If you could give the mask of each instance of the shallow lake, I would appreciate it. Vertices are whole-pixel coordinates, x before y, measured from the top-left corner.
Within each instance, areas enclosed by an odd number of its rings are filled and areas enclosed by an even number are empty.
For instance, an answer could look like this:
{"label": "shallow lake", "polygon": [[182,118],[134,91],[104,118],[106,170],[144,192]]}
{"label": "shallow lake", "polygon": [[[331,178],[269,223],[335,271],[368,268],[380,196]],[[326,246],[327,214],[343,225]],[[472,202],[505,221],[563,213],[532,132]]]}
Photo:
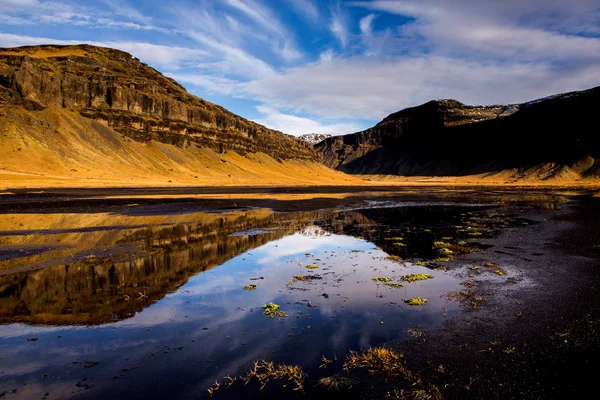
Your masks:
{"label": "shallow lake", "polygon": [[[0,394],[10,398],[185,398],[208,397],[207,387],[226,376],[243,375],[257,359],[297,365],[315,379],[326,373],[320,368],[322,357],[333,360],[332,367],[340,369],[347,352],[381,345],[391,340],[410,338],[460,311],[460,304],[446,295],[461,289],[460,278],[444,267],[447,261],[463,252],[487,250],[486,240],[503,231],[531,223],[518,216],[518,209],[491,198],[462,201],[410,201],[368,198],[353,201],[352,206],[325,208],[310,211],[278,212],[262,207],[183,212],[172,204],[161,212],[134,203],[115,212],[37,213],[4,214],[0,227],[0,291]],[[427,274],[429,279],[412,282],[401,279],[408,274]],[[271,302],[279,306],[276,315],[266,315],[263,306]],[[419,296],[428,300],[423,306],[409,305],[406,301]],[[560,198],[543,199],[547,207],[560,205]],[[236,397],[235,390],[228,395],[222,390],[219,397]]]}

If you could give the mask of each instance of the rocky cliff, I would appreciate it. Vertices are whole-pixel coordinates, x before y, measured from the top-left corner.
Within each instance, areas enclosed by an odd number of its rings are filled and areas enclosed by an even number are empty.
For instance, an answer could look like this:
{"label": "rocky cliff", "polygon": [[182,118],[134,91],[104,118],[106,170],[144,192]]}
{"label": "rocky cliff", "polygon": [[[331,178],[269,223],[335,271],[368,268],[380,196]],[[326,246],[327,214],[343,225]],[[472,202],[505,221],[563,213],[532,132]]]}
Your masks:
{"label": "rocky cliff", "polygon": [[47,45],[0,50],[0,99],[4,107],[8,104],[23,106],[31,110],[41,110],[48,107],[59,107],[76,111],[83,116],[100,122],[130,138],[142,142],[154,140],[183,147],[193,144],[208,147],[220,152],[231,150],[241,153],[254,152],[263,152],[277,159],[314,159],[314,151],[296,138],[266,128],[236,115],[221,107],[190,94],[180,85],[127,53],[117,50],[86,45],[68,46]]}
{"label": "rocky cliff", "polygon": [[600,102],[600,87],[585,91],[568,93],[517,105],[469,106],[454,100],[437,100],[392,114],[374,127],[362,132],[329,138],[315,145],[326,165],[348,173],[361,174],[377,174],[411,176],[456,176],[508,172],[515,179],[530,177],[541,179],[553,177],[567,177],[575,179],[600,176],[600,151],[596,110]]}
{"label": "rocky cliff", "polygon": [[0,50],[0,183],[0,187],[92,186],[243,185],[335,184],[340,181],[347,183],[355,179],[323,166],[311,144],[240,117],[219,106],[192,95],[176,82],[123,51],[86,45],[68,46],[45,45]]}

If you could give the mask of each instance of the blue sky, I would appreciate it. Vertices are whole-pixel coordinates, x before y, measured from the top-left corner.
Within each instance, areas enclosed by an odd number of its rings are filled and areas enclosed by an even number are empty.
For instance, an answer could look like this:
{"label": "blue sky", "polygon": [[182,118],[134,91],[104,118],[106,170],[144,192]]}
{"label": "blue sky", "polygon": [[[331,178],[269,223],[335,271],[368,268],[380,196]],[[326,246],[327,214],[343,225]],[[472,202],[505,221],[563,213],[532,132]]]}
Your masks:
{"label": "blue sky", "polygon": [[600,86],[600,2],[596,0],[375,0],[355,1],[333,0],[191,0],[184,1],[122,0],[75,1],[61,0],[0,0],[0,47],[47,43],[89,43],[122,49],[182,83],[190,92],[267,126],[294,135],[313,132],[337,134],[349,133],[370,127],[392,112],[437,98],[453,98],[470,104],[517,103],[556,93]]}

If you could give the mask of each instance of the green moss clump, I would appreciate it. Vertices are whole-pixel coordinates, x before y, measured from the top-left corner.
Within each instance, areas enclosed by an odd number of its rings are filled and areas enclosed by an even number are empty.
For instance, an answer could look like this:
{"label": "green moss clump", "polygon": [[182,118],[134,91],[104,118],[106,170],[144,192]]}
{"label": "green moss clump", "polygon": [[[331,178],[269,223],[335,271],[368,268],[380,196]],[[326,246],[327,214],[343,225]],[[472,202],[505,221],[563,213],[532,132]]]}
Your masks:
{"label": "green moss clump", "polygon": [[388,282],[392,282],[393,279],[388,277],[376,277],[371,279],[375,282],[381,282],[385,283]]}
{"label": "green moss clump", "polygon": [[305,266],[307,269],[317,269],[320,267],[315,264],[310,264]]}
{"label": "green moss clump", "polygon": [[245,290],[250,290],[248,291],[255,290],[256,290],[257,286],[253,284],[249,285],[247,285],[242,288]]}
{"label": "green moss clump", "polygon": [[422,306],[426,304],[427,303],[427,299],[420,297],[416,297],[412,298],[403,300],[406,301],[404,302],[412,306]]}
{"label": "green moss clump", "polygon": [[433,275],[429,274],[409,274],[401,277],[401,280],[404,281],[409,282],[413,282],[422,280],[433,279],[434,277]]}
{"label": "green moss clump", "polygon": [[271,318],[278,317],[285,317],[289,316],[283,311],[279,311],[280,306],[278,304],[271,302],[267,303],[269,304],[265,304],[261,307],[265,310],[263,314]]}

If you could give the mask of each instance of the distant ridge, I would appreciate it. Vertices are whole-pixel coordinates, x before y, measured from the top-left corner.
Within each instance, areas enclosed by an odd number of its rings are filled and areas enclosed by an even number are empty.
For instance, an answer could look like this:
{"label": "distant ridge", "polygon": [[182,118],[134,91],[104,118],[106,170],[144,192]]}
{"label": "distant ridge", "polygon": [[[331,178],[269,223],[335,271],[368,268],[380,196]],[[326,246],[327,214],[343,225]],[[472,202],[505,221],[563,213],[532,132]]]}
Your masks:
{"label": "distant ridge", "polygon": [[600,105],[600,86],[592,89],[556,95],[521,104],[482,106],[469,106],[454,100],[436,100],[392,114],[370,129],[352,134],[330,138],[314,145],[326,165],[351,174],[402,176],[462,176],[477,175],[481,177],[496,176],[509,182],[522,179],[545,180],[553,179],[575,181],[585,179],[596,179],[600,177],[600,136],[598,132],[597,110]]}

